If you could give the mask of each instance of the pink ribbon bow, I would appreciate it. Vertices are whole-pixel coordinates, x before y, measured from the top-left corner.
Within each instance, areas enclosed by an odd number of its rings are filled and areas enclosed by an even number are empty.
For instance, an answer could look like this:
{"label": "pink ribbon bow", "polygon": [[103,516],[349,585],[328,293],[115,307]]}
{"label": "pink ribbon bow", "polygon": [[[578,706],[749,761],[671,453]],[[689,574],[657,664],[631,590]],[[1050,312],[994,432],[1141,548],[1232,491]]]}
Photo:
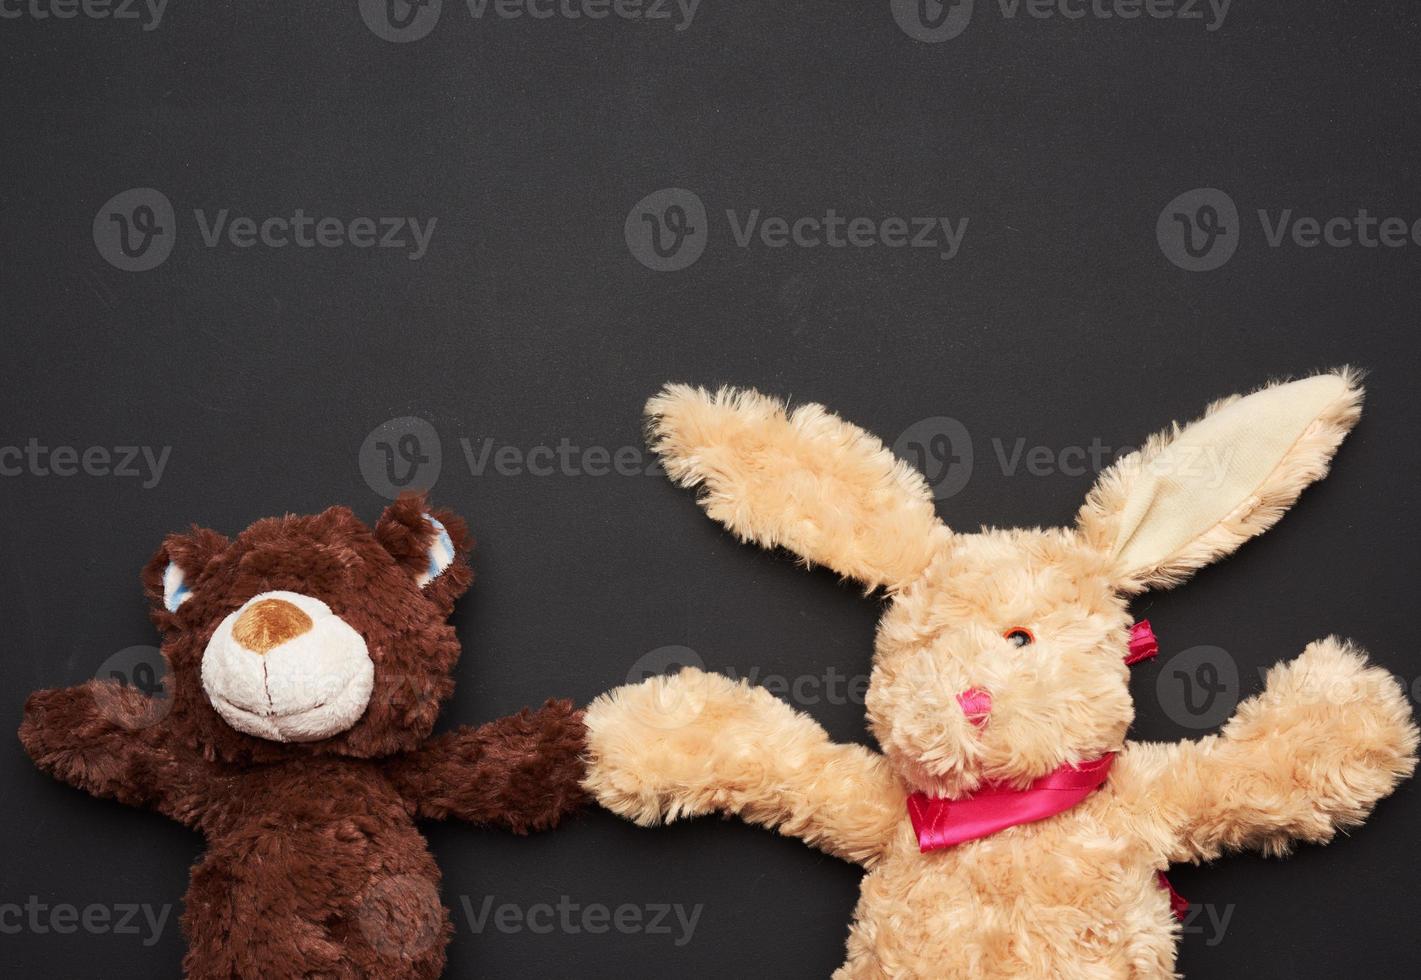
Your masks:
{"label": "pink ribbon bow", "polygon": [[953,800],[929,797],[921,792],[912,794],[908,800],[909,813],[923,853],[978,839],[1011,827],[1048,818],[1075,806],[1105,782],[1114,759],[1114,753],[1108,753],[1098,759],[1077,766],[1065,765],[1037,780],[1025,789],[1019,790],[997,784],[988,784],[972,796]]}

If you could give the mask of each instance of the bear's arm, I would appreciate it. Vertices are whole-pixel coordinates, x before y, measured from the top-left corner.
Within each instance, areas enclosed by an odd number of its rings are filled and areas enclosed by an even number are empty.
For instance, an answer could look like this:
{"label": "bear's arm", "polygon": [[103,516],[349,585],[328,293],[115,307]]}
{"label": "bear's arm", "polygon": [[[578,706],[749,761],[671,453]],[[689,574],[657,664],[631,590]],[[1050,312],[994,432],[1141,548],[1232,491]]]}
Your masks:
{"label": "bear's arm", "polygon": [[386,769],[389,777],[422,818],[441,819],[452,816],[476,823],[502,826],[520,834],[554,827],[563,816],[588,801],[580,785],[585,773],[581,757],[586,741],[582,714],[568,700],[549,700],[542,708],[518,713],[474,728],[464,727],[431,738],[421,747],[391,760]]}
{"label": "bear's arm", "polygon": [[776,830],[844,859],[872,868],[884,856],[896,835],[903,833],[908,821],[905,791],[883,756],[859,745],[834,743],[821,726],[763,688],[687,667],[677,674],[619,688],[597,699],[587,708],[589,772],[586,785],[603,807],[645,826],[719,811]]}
{"label": "bear's arm", "polygon": [[1337,831],[1361,824],[1377,801],[1388,795],[1416,766],[1417,734],[1410,708],[1396,679],[1338,640],[1314,642],[1298,659],[1271,668],[1262,693],[1241,703],[1235,715],[1219,734],[1175,744],[1133,744],[1127,749],[1120,768],[1123,787],[1133,786],[1139,829],[1156,834],[1167,859],[1176,862],[1211,861],[1227,850],[1256,849],[1268,854],[1286,853],[1296,841],[1327,843]]}
{"label": "bear's arm", "polygon": [[164,722],[166,705],[116,681],[91,681],[77,687],[36,691],[26,700],[19,736],[25,751],[42,771],[100,798],[110,798],[129,805],[150,807],[193,827],[199,820],[206,795],[208,769],[199,754],[176,743]]}

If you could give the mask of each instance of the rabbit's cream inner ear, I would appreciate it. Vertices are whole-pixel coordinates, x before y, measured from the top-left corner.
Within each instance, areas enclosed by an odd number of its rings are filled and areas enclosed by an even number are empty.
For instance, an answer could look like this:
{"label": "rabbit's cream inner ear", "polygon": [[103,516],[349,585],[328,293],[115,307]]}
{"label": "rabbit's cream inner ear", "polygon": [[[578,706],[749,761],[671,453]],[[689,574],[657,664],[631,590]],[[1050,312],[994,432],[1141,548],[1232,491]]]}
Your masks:
{"label": "rabbit's cream inner ear", "polygon": [[[1352,389],[1344,376],[1327,374],[1265,389],[1232,402],[1184,429],[1155,456],[1142,460],[1122,510],[1113,552],[1117,568],[1127,575],[1154,568],[1174,558],[1242,507],[1247,507],[1289,459],[1291,451],[1312,425]],[[1319,475],[1306,467],[1297,474],[1298,486],[1290,488],[1292,497]]]}

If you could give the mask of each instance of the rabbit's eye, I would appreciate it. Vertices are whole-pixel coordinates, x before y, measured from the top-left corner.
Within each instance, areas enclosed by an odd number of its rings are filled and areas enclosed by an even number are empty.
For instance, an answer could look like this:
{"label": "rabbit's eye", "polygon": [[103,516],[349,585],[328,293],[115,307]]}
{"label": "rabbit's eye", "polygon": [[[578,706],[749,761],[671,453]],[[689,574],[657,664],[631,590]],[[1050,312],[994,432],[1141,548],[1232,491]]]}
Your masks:
{"label": "rabbit's eye", "polygon": [[1003,633],[1004,638],[1010,643],[1019,648],[1033,644],[1036,639],[1030,630],[1023,627],[1012,627]]}

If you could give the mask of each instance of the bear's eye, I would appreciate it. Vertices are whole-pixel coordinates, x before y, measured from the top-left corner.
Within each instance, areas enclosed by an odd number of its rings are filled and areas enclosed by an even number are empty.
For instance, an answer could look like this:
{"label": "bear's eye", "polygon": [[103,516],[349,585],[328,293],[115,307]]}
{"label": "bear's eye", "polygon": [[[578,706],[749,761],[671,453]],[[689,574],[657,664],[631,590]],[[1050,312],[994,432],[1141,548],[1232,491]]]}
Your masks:
{"label": "bear's eye", "polygon": [[1035,640],[1034,634],[1027,628],[1018,626],[1007,629],[1003,634],[1004,638],[1010,643],[1016,647],[1021,648],[1033,644]]}

